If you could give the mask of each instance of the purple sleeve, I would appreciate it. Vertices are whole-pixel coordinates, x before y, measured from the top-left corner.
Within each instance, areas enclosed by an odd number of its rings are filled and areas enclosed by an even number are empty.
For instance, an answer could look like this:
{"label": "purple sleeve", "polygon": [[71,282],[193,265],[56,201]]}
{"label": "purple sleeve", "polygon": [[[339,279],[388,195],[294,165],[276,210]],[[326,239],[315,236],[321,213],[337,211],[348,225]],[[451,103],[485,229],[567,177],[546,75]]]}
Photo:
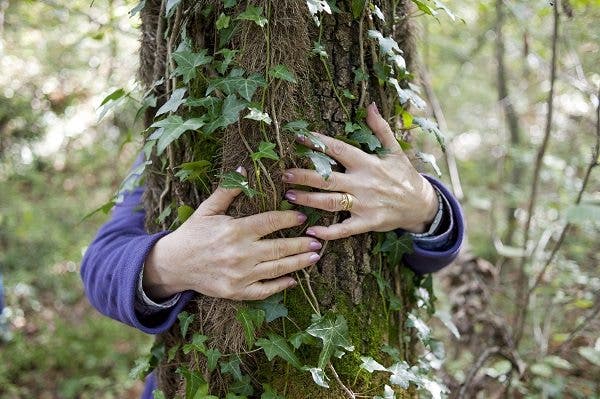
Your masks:
{"label": "purple sleeve", "polygon": [[413,239],[413,253],[406,255],[404,259],[406,265],[418,274],[424,274],[434,272],[439,270],[450,264],[458,255],[464,239],[465,229],[465,225],[463,213],[460,205],[451,192],[438,180],[428,175],[423,176],[436,188],[437,188],[449,205],[448,228],[438,235],[425,240]]}
{"label": "purple sleeve", "polygon": [[125,194],[123,201],[115,206],[110,220],[103,225],[88,248],[82,261],[81,274],[86,294],[91,304],[103,314],[150,334],[165,332],[175,321],[178,314],[194,294],[186,291],[175,306],[151,317],[138,314],[134,307],[136,298],[138,279],[147,255],[155,243],[169,232],[163,232],[151,235],[147,234],[144,228],[145,213],[141,207],[141,197],[144,189],[139,187]]}

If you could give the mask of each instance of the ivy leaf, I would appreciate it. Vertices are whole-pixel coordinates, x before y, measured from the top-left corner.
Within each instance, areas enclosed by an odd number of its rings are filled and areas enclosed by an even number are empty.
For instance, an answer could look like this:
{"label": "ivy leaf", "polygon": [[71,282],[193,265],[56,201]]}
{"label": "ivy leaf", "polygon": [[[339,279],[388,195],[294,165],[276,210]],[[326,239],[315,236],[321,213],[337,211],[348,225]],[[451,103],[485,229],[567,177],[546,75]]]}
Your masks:
{"label": "ivy leaf", "polygon": [[249,4],[245,11],[238,15],[236,19],[241,20],[246,20],[255,22],[258,26],[263,27],[269,22],[262,14],[263,10],[262,7],[257,7]]}
{"label": "ivy leaf", "polygon": [[579,347],[578,349],[578,353],[588,361],[593,364],[600,367],[600,350],[597,349],[593,347]]}
{"label": "ivy leaf", "polygon": [[[240,380],[236,381],[229,385],[229,389],[232,393],[229,393],[225,399],[248,399],[249,396],[253,395],[254,391],[251,378],[247,375],[243,375]],[[234,392],[237,395],[233,395]],[[218,397],[214,399],[219,399]]]}
{"label": "ivy leaf", "polygon": [[221,115],[214,120],[206,124],[204,131],[209,134],[220,128],[225,128],[230,125],[238,121],[240,112],[246,107],[246,103],[239,100],[233,93],[224,100],[221,111]]}
{"label": "ivy leaf", "polygon": [[366,144],[371,152],[378,148],[382,147],[381,143],[377,137],[372,132],[368,127],[359,125],[359,130],[353,132],[349,137],[350,139],[362,144]]}
{"label": "ivy leaf", "polygon": [[185,338],[189,327],[191,323],[192,323],[194,319],[194,314],[190,314],[186,311],[182,311],[177,317],[180,323],[180,330],[182,338]]}
{"label": "ivy leaf", "polygon": [[314,42],[312,52],[317,55],[322,59],[327,59],[328,57],[328,55],[326,51],[324,46],[320,43],[318,42]]}
{"label": "ivy leaf", "polygon": [[352,100],[357,98],[356,97],[354,94],[347,89],[344,89],[343,93],[342,93],[344,97],[345,97]]}
{"label": "ivy leaf", "polygon": [[378,17],[382,22],[385,22],[385,17],[383,13],[379,7],[377,6],[375,6],[373,11],[374,15]]}
{"label": "ivy leaf", "polygon": [[216,29],[219,30],[225,29],[229,27],[230,23],[231,17],[222,13],[221,13],[218,18],[215,24]]}
{"label": "ivy leaf", "polygon": [[329,379],[325,373],[324,372],[322,368],[310,368],[306,367],[305,370],[310,371],[311,374],[314,382],[318,385],[325,388],[329,388]]}
{"label": "ivy leaf", "polygon": [[152,391],[152,398],[155,399],[166,399],[166,397],[163,391],[159,390],[160,389],[156,389]]}
{"label": "ivy leaf", "polygon": [[259,309],[245,307],[239,309],[236,314],[236,319],[243,325],[247,345],[249,349],[254,345],[256,329],[257,329],[263,324],[265,317],[265,313],[263,310]]}
{"label": "ivy leaf", "polygon": [[279,156],[278,156],[273,149],[277,146],[274,143],[261,141],[259,145],[259,150],[251,154],[251,158],[255,161],[257,161],[263,158],[266,158],[274,160],[279,160]]}
{"label": "ivy leaf", "polygon": [[270,125],[272,121],[270,117],[267,113],[263,112],[256,108],[249,107],[247,108],[251,111],[243,118],[248,119],[250,119],[265,123]]}
{"label": "ivy leaf", "polygon": [[341,315],[336,315],[332,313],[328,313],[321,317],[308,327],[306,331],[311,335],[322,340],[323,347],[319,356],[318,367],[322,370],[337,349],[343,349],[347,351],[353,351],[354,349],[348,337],[348,329],[346,319]]}
{"label": "ivy leaf", "polygon": [[270,76],[275,79],[279,79],[287,81],[293,83],[297,83],[296,79],[294,75],[285,65],[279,64],[270,70],[269,71],[269,76]]}
{"label": "ivy leaf", "polygon": [[195,53],[185,48],[184,49],[178,50],[172,54],[172,59],[176,62],[177,66],[173,73],[178,76],[181,75],[185,84],[189,83],[191,79],[195,78],[197,74],[196,69],[197,67],[211,63],[213,59],[213,57],[207,55],[207,49],[202,49],[199,53]]}
{"label": "ivy leaf", "polygon": [[187,205],[182,205],[177,208],[177,219],[179,223],[183,223],[193,214],[195,210],[191,207]]}
{"label": "ivy leaf", "polygon": [[178,344],[169,349],[168,352],[167,362],[171,362],[175,357],[180,347],[180,345]]}
{"label": "ivy leaf", "polygon": [[201,180],[204,178],[206,178],[209,170],[212,165],[209,161],[205,160],[200,160],[198,161],[183,163],[176,168],[179,169],[175,174],[182,182],[189,181]]}
{"label": "ivy leaf", "polygon": [[425,14],[433,16],[437,15],[437,12],[427,4],[420,0],[412,0],[412,2],[416,5],[418,9],[425,13]]}
{"label": "ivy leaf", "polygon": [[194,131],[202,127],[205,123],[201,118],[195,118],[189,119],[185,121],[178,115],[170,115],[170,116],[151,125],[152,127],[165,129],[161,132],[159,137],[155,137],[152,135],[150,139],[154,139],[158,138],[157,149],[157,155],[159,156],[162,154],[169,144],[176,140],[184,133],[191,130]]}
{"label": "ivy leaf", "polygon": [[401,361],[394,364],[388,368],[388,371],[393,374],[390,377],[390,384],[397,385],[404,389],[408,388],[411,381],[416,383],[418,380],[417,376],[410,370],[410,366],[405,361]]}
{"label": "ivy leaf", "polygon": [[110,101],[115,101],[121,98],[127,94],[123,88],[118,88],[118,89],[114,91],[105,97],[102,101],[100,105],[101,107]]}
{"label": "ivy leaf", "polygon": [[433,399],[442,399],[442,393],[446,393],[448,392],[447,388],[436,381],[431,380],[427,378],[421,378],[420,384],[422,388],[428,391]]}
{"label": "ivy leaf", "polygon": [[320,12],[324,12],[328,14],[331,14],[331,10],[330,6],[326,0],[306,0],[309,11],[311,15],[316,16],[316,14]]}
{"label": "ivy leaf", "polygon": [[262,394],[260,399],[285,399],[284,397],[280,395],[268,384],[264,384],[262,385],[263,389],[263,394]]}
{"label": "ivy leaf", "polygon": [[397,42],[393,38],[389,37],[384,37],[382,33],[376,30],[368,30],[368,38],[376,39],[379,45],[380,49],[382,53],[387,55],[397,53],[403,53]]}
{"label": "ivy leaf", "polygon": [[386,233],[385,238],[382,244],[381,248],[381,252],[386,253],[390,261],[393,265],[399,264],[404,254],[411,253],[413,252],[412,239],[408,234],[404,234],[398,238],[397,234],[393,231]]}
{"label": "ivy leaf", "polygon": [[176,8],[181,2],[181,0],[168,0],[166,6],[166,18],[170,18],[173,14],[176,9]]}
{"label": "ivy leaf", "polygon": [[206,95],[208,95],[214,91],[217,90],[223,91],[226,95],[230,95],[236,93],[248,101],[251,101],[254,94],[259,87],[263,87],[267,84],[263,76],[258,74],[253,74],[245,78],[242,76],[238,75],[236,70],[234,70],[226,77],[213,79],[207,88]]}
{"label": "ivy leaf", "polygon": [[227,362],[222,362],[220,369],[221,373],[228,374],[232,375],[235,380],[241,381],[243,377],[240,368],[240,364],[241,362],[238,356],[234,356],[232,359]]}
{"label": "ivy leaf", "polygon": [[352,14],[354,19],[358,19],[362,15],[366,2],[366,0],[352,0],[351,5]]}
{"label": "ivy leaf", "polygon": [[202,353],[206,351],[205,343],[208,339],[208,337],[201,334],[197,333],[193,335],[192,342],[185,344],[182,349],[184,354],[188,354],[193,351]]}
{"label": "ivy leaf", "polygon": [[233,7],[237,4],[237,0],[222,0],[223,2],[224,8],[229,8]]}
{"label": "ivy leaf", "polygon": [[176,112],[180,106],[182,104],[186,101],[183,98],[187,90],[186,88],[180,88],[175,90],[174,90],[171,96],[167,102],[160,107],[155,116],[158,116],[170,112]]}
{"label": "ivy leaf", "polygon": [[130,370],[129,374],[129,378],[133,380],[144,379],[150,372],[151,367],[150,364],[150,356],[146,354],[146,356],[139,358],[135,360],[134,367]]}
{"label": "ivy leaf", "polygon": [[[400,86],[396,78],[390,78],[389,81],[395,88],[399,98],[401,105],[404,105],[409,102],[418,109],[425,109],[426,105],[425,101],[413,90],[409,88],[405,89]],[[414,122],[416,123],[418,118],[414,118]]]}
{"label": "ivy leaf", "polygon": [[292,121],[283,126],[283,130],[288,131],[296,135],[304,138],[310,140],[313,146],[317,147],[320,151],[325,151],[326,147],[324,143],[318,137],[308,130],[308,123],[303,120],[295,120],[297,121]]}
{"label": "ivy leaf", "polygon": [[435,312],[434,316],[436,316],[457,339],[460,339],[460,334],[457,327],[454,323],[450,314],[446,312],[443,312],[439,310]]}
{"label": "ivy leaf", "polygon": [[375,396],[374,399],[397,399],[393,390],[389,385],[385,385],[384,388],[384,392],[383,397],[379,396]]}
{"label": "ivy leaf", "polygon": [[413,122],[426,132],[434,135],[438,143],[444,152],[446,149],[444,141],[444,137],[437,124],[429,119],[422,117],[414,117]]}
{"label": "ivy leaf", "polygon": [[258,192],[250,187],[246,177],[239,173],[234,171],[235,172],[229,172],[223,175],[222,180],[220,186],[224,188],[231,189],[240,188],[249,198],[253,198]]}
{"label": "ivy leaf", "polygon": [[238,50],[233,50],[225,48],[215,53],[223,56],[223,60],[218,62],[218,64],[216,68],[219,73],[223,75],[227,70],[229,66],[235,57],[236,53],[237,55]]}
{"label": "ivy leaf", "polygon": [[424,341],[429,339],[431,332],[430,328],[425,324],[425,322],[411,313],[408,314],[407,326],[415,328],[420,338]]}
{"label": "ivy leaf", "polygon": [[327,155],[321,152],[314,151],[304,146],[299,146],[297,151],[298,155],[303,156],[309,157],[315,167],[315,169],[326,181],[332,172],[331,166],[337,164],[336,161]]}
{"label": "ivy leaf", "polygon": [[437,175],[441,177],[442,173],[437,163],[437,161],[434,155],[428,153],[418,152],[417,151],[416,156],[416,157],[422,161],[422,162],[430,164],[433,169]]}
{"label": "ivy leaf", "polygon": [[140,0],[137,5],[129,11],[129,13],[130,17],[134,17],[137,14],[144,8],[146,4],[146,0]]}
{"label": "ivy leaf", "polygon": [[210,372],[214,371],[216,369],[218,361],[221,357],[222,356],[221,352],[217,349],[214,349],[210,348],[212,349],[207,349],[204,353],[207,358],[207,367]]}
{"label": "ivy leaf", "polygon": [[435,6],[439,9],[442,9],[450,18],[453,22],[456,21],[456,16],[442,1],[438,0],[434,0],[434,2]]}
{"label": "ivy leaf", "polygon": [[177,368],[177,373],[183,376],[186,382],[186,399],[193,399],[197,397],[203,398],[208,395],[208,384],[201,375],[197,372],[188,369],[184,367]]}
{"label": "ivy leaf", "polygon": [[375,371],[387,371],[387,368],[382,365],[376,361],[371,357],[369,357],[361,356],[362,363],[359,367],[370,373],[372,373]]}
{"label": "ivy leaf", "polygon": [[297,349],[303,344],[309,345],[313,345],[317,343],[317,341],[313,336],[309,334],[305,331],[301,331],[293,334],[288,338],[288,340],[292,345],[295,349]]}
{"label": "ivy leaf", "polygon": [[256,346],[261,347],[265,353],[269,361],[272,361],[274,357],[278,356],[279,357],[294,367],[298,369],[302,368],[300,361],[289,345],[286,339],[274,333],[269,333],[267,338],[262,338],[256,341]]}
{"label": "ivy leaf", "polygon": [[265,299],[260,301],[253,302],[253,306],[257,307],[261,309],[265,312],[265,319],[267,323],[269,323],[279,318],[288,316],[288,311],[287,307],[283,303],[283,293],[280,292]]}
{"label": "ivy leaf", "polygon": [[354,77],[354,84],[357,84],[361,82],[362,81],[368,81],[369,76],[368,75],[362,68],[355,68],[353,69]]}

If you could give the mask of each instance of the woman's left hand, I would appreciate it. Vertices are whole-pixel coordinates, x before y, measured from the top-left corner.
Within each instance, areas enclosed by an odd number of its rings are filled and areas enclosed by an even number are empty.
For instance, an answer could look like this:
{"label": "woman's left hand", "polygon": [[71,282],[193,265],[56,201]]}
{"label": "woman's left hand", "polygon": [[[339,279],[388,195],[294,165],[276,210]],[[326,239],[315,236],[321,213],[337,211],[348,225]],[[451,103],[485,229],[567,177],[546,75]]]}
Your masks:
{"label": "woman's left hand", "polygon": [[[376,106],[373,102],[367,109],[367,124],[379,139],[387,153],[381,157],[367,153],[347,143],[318,133],[314,133],[326,146],[325,153],[341,163],[345,168],[345,172],[332,172],[326,181],[314,170],[293,168],[285,171],[283,179],[286,183],[316,188],[327,191],[311,192],[294,189],[287,191],[286,198],[292,203],[333,212],[344,210],[346,195],[350,197],[352,206],[350,210],[351,216],[342,222],[327,226],[311,226],[305,233],[324,240],[333,240],[371,231],[383,232],[401,228],[410,232],[419,233],[423,232],[433,219],[438,209],[438,200],[434,189],[430,183],[416,171],[401,148],[388,123],[380,115]],[[315,150],[319,150],[308,141],[298,138],[299,141]]]}

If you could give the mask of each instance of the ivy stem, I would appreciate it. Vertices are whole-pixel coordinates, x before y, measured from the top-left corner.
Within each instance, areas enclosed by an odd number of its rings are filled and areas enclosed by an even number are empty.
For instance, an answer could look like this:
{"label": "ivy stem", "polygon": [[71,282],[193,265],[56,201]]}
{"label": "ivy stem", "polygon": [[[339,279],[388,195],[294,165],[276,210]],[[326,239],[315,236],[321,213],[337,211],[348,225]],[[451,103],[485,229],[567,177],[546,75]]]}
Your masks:
{"label": "ivy stem", "polygon": [[302,291],[304,295],[312,309],[314,313],[320,316],[320,312],[319,311],[315,306],[304,288],[304,287],[300,278],[299,277],[298,272],[296,272],[296,277],[299,284],[298,284]]}
{"label": "ivy stem", "polygon": [[336,371],[331,362],[330,363],[329,361],[328,366],[334,376],[334,377],[338,383],[339,384],[350,399],[356,399],[356,395],[347,387],[344,385]]}
{"label": "ivy stem", "polygon": [[[268,178],[269,175],[260,160],[256,161],[252,158],[254,169],[256,174],[256,178],[258,189],[261,195],[262,210],[266,210],[266,204],[264,201],[264,190],[263,192],[260,176],[260,171],[262,168]],[[248,142],[244,136],[241,130],[241,125],[238,121],[238,132],[243,143],[250,155],[250,156],[254,153]],[[260,164],[260,169],[259,167]]]}
{"label": "ivy stem", "polygon": [[[359,42],[359,57],[361,69],[365,74],[366,70],[365,56],[364,43],[364,22],[365,14],[363,9],[361,17],[359,21],[359,34],[358,38]],[[361,92],[358,107],[359,108],[363,107],[366,99],[367,87],[367,83],[365,79],[361,79]]]}

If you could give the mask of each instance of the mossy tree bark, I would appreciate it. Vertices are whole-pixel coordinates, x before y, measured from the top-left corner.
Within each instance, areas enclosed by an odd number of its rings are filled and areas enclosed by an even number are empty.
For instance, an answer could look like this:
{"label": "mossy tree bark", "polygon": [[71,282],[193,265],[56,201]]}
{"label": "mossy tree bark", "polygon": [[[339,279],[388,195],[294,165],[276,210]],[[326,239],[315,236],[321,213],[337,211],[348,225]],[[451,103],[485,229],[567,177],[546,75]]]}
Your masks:
{"label": "mossy tree bark", "polygon": [[[280,128],[287,122],[300,119],[308,121],[311,128],[332,136],[344,136],[345,122],[357,117],[371,101],[376,101],[386,118],[397,126],[401,123],[395,116],[396,93],[381,85],[376,77],[382,56],[366,31],[374,29],[394,38],[402,48],[409,70],[414,58],[414,30],[409,15],[412,9],[410,0],[373,1],[385,15],[385,21],[375,17],[367,7],[358,16],[352,14],[352,1],[339,1],[332,15],[323,15],[321,28],[316,26],[303,0],[263,0],[241,1],[231,9],[224,9],[222,0],[183,1],[169,21],[165,17],[165,1],[147,0],[142,14],[141,80],[150,88],[169,68],[169,56],[177,46],[184,30],[196,50],[205,48],[214,55],[221,34],[215,25],[220,13],[234,15],[245,10],[247,3],[262,7],[269,22],[262,28],[248,21],[238,21],[228,47],[237,51],[235,62],[240,68],[263,75],[273,66],[283,64],[295,75],[297,82],[277,81],[257,93],[274,122],[261,132],[256,122],[243,119],[221,131],[215,132],[210,140],[198,133],[188,133],[169,146],[163,160],[152,154],[153,163],[147,167],[145,204],[148,230],[152,232],[170,225],[176,215],[168,216],[162,224],[156,220],[167,204],[196,206],[211,192],[191,182],[182,182],[174,175],[181,163],[207,159],[213,164],[213,177],[243,164],[249,172],[250,186],[262,188],[266,196],[251,199],[240,196],[229,211],[232,216],[239,217],[279,208],[284,192],[281,175],[285,168],[310,166],[294,153],[294,138]],[[307,327],[314,312],[304,294],[312,288],[321,314],[332,310],[346,318],[354,351],[332,361],[340,378],[353,392],[372,396],[381,394],[382,380],[359,369],[361,354],[382,359],[381,346],[387,343],[400,348],[401,356],[411,364],[415,361],[415,343],[410,331],[405,327],[406,315],[413,306],[413,275],[400,265],[382,268],[382,255],[372,253],[378,238],[375,234],[363,234],[327,243],[321,260],[306,275],[298,274],[302,286],[286,292],[284,301],[292,321],[281,318],[270,323],[266,328],[285,336]],[[195,315],[190,331],[208,335],[207,347],[218,348],[222,354],[240,354],[242,372],[250,377],[259,398],[263,383],[268,383],[287,398],[338,398],[348,396],[329,370],[325,370],[331,379],[329,390],[314,385],[309,372],[296,370],[279,360],[267,361],[263,352],[247,346],[242,325],[236,318],[237,310],[246,304],[199,295],[187,307],[188,312]],[[199,371],[209,383],[213,394],[223,396],[235,383],[229,375],[207,370],[206,359],[179,351],[172,361],[163,360],[158,369],[159,386],[169,398],[184,392],[184,380],[176,371],[179,364]],[[387,313],[373,271],[380,271],[402,302],[403,311]],[[263,160],[256,170],[249,155],[266,136],[277,145],[280,161]],[[178,83],[168,78],[153,88],[161,106]],[[168,349],[183,344],[178,325],[158,338]],[[297,354],[305,364],[315,364],[319,348],[301,346]],[[187,93],[204,95],[202,82],[191,80]],[[343,220],[348,214],[323,215],[325,224]],[[313,44],[320,41],[328,57],[322,58],[314,54]],[[355,82],[355,71],[362,70],[369,76],[368,80]],[[156,108],[147,111],[147,123],[151,124]],[[285,236],[298,236],[302,230],[285,231]],[[218,178],[213,178],[212,189],[218,184]]]}

